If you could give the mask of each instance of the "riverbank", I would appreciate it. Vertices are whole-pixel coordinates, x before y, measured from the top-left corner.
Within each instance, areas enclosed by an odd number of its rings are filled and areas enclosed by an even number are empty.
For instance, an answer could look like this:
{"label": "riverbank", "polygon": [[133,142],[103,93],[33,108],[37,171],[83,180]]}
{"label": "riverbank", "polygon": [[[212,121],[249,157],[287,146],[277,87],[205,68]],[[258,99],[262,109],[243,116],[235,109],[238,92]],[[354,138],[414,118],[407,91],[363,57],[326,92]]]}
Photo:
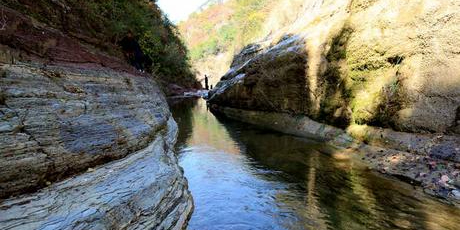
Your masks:
{"label": "riverbank", "polygon": [[[237,120],[297,136],[315,139],[339,147],[336,154],[363,162],[372,169],[385,174],[390,175],[414,185],[420,186],[427,193],[444,199],[460,208],[460,165],[457,158],[451,157],[459,154],[445,154],[452,150],[458,151],[458,139],[454,137],[403,133],[389,130],[355,126],[347,130],[344,130],[314,121],[305,116],[292,116],[288,114],[256,111],[245,110],[219,106],[211,103],[211,111],[224,115],[229,118]],[[361,139],[364,132],[367,138],[366,142]],[[405,146],[411,151],[404,151]]]}

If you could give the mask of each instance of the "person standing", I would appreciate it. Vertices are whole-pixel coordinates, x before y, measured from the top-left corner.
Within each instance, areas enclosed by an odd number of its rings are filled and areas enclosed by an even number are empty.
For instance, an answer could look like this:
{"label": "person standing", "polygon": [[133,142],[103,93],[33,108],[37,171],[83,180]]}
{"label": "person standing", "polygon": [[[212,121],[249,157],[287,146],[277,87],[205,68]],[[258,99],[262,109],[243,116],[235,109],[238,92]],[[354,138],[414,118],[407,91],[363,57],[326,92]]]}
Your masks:
{"label": "person standing", "polygon": [[127,35],[121,40],[120,45],[122,48],[125,56],[131,65],[135,67],[137,70],[141,71],[145,70],[143,65],[145,55],[144,55],[139,44],[134,37],[132,32],[128,31]]}
{"label": "person standing", "polygon": [[207,75],[205,75],[205,89],[208,90],[209,90],[209,86],[208,83],[209,83]]}

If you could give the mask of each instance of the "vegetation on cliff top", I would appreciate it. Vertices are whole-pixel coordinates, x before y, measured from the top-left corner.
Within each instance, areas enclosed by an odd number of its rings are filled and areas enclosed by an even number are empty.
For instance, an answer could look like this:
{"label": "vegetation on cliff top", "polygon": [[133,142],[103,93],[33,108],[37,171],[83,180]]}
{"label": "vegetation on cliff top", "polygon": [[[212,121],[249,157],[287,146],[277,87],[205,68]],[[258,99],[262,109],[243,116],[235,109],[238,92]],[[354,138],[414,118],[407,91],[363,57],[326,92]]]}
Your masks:
{"label": "vegetation on cliff top", "polygon": [[160,78],[168,83],[175,83],[188,87],[196,86],[196,81],[190,67],[186,48],[179,36],[176,28],[161,11],[154,1],[142,0],[96,0],[92,1],[70,0],[57,1],[39,0],[2,0],[2,3],[11,8],[15,9],[44,23],[52,26],[72,36],[80,39],[108,53],[118,55],[114,50],[114,46],[129,30],[133,31],[145,53],[153,60],[153,70]]}
{"label": "vegetation on cliff top", "polygon": [[203,11],[192,14],[188,20],[179,25],[180,30],[184,36],[190,49],[190,59],[195,62],[210,55],[215,55],[219,53],[228,52],[234,53],[261,35],[263,23],[268,15],[269,11],[269,5],[275,0],[230,0],[223,3],[215,3]]}

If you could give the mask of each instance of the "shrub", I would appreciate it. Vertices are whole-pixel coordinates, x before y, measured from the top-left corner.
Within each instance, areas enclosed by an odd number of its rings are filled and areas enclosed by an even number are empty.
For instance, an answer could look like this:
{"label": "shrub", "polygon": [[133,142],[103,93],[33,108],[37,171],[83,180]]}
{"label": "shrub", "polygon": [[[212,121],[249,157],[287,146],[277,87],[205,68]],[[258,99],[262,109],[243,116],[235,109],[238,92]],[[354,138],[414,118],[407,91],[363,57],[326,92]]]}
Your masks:
{"label": "shrub", "polygon": [[187,58],[187,50],[180,37],[177,29],[160,10],[154,1],[140,0],[95,0],[91,1],[73,0],[50,1],[46,0],[2,0],[7,6],[13,8],[33,17],[38,20],[72,34],[76,34],[80,37],[97,38],[84,40],[101,49],[111,54],[120,54],[114,51],[114,45],[124,37],[128,30],[132,30],[144,51],[154,62],[154,68],[163,80],[170,81],[172,75],[181,77],[177,83],[194,81]]}

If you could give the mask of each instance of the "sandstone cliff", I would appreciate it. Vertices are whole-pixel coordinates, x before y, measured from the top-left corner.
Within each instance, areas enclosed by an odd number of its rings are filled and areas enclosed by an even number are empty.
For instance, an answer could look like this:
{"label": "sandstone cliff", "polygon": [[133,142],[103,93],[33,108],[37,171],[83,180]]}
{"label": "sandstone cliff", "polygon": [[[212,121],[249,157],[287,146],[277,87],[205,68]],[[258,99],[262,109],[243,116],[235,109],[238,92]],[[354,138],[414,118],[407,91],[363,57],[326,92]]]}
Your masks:
{"label": "sandstone cliff", "polygon": [[75,229],[86,228],[109,229],[181,229],[185,227],[193,208],[192,199],[187,187],[187,182],[173,152],[178,127],[171,116],[164,94],[155,79],[146,74],[140,74],[122,60],[105,52],[83,39],[36,20],[15,10],[0,5],[1,17],[6,18],[6,23],[0,34],[0,170],[2,174],[0,181],[0,229]]}
{"label": "sandstone cliff", "polygon": [[[435,1],[419,0],[415,1],[345,0],[340,1],[318,0],[281,1],[271,17],[266,22],[268,36],[259,42],[249,45],[235,56],[231,68],[222,78],[220,83],[210,94],[210,103],[220,106],[214,108],[236,118],[286,131],[297,135],[314,136],[348,147],[355,140],[398,151],[416,153],[414,160],[397,160],[398,165],[424,164],[434,161],[450,169],[443,172],[452,181],[458,180],[460,176],[456,168],[460,160],[460,74],[460,40],[460,13],[459,1]],[[381,153],[378,157],[381,171],[390,171],[432,185],[442,181],[439,177],[426,179],[418,177],[424,173],[412,171],[408,173],[391,164],[382,163],[396,155]],[[272,113],[285,113],[284,119]],[[456,187],[445,184],[451,190]]]}

